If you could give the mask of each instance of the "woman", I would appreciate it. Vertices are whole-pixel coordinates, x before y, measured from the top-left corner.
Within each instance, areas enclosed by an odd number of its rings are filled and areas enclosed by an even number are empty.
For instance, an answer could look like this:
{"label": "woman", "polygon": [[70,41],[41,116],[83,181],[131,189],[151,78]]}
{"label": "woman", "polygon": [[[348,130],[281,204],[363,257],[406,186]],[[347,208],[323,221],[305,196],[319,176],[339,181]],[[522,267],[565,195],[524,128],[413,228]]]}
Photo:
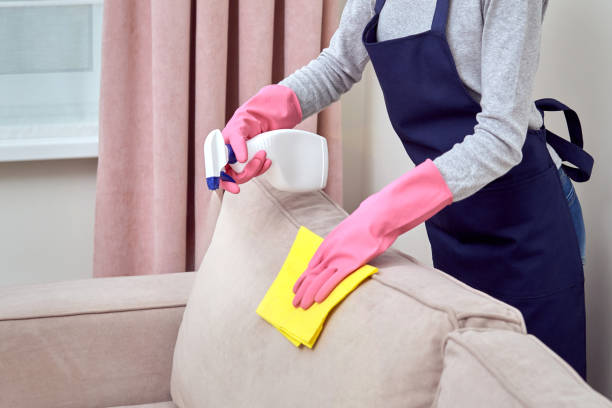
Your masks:
{"label": "woman", "polygon": [[[342,279],[386,249],[402,234],[425,220],[435,267],[520,309],[525,319],[527,329],[569,362],[584,378],[586,374],[583,258],[584,230],[580,206],[566,171],[576,180],[585,181],[589,176],[593,160],[583,150],[579,122],[574,112],[555,100],[532,101],[532,89],[538,63],[542,22],[547,0],[416,0],[348,0],[339,27],[328,46],[320,56],[276,85],[267,86],[238,109],[222,133],[240,161],[246,161],[245,140],[267,130],[292,127],[337,99],[360,79],[366,63],[371,60],[380,83],[391,122],[416,167],[362,202],[358,208],[328,235],[295,285],[294,306],[306,308],[325,299]],[[543,128],[544,110],[564,110],[574,145],[566,142]],[[260,151],[240,176],[230,172],[239,184],[265,171],[271,164]],[[562,166],[559,151],[565,160],[578,164],[578,170]],[[223,187],[232,192],[239,192],[237,184],[224,180]]]}

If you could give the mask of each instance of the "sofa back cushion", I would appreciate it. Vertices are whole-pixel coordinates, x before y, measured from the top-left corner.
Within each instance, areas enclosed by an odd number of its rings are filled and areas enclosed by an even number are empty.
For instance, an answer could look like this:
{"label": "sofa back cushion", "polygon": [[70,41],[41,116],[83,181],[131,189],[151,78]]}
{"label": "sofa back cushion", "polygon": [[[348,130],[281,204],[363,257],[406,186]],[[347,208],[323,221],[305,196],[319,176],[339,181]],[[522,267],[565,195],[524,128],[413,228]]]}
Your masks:
{"label": "sofa back cushion", "polygon": [[603,407],[612,407],[612,403],[590,388],[572,368],[534,336],[521,334],[503,330],[477,329],[460,329],[449,334],[445,347],[444,368],[441,378],[435,405],[439,408],[491,406],[493,400],[496,408],[535,407],[541,408],[580,407],[588,408]]}
{"label": "sofa back cushion", "polygon": [[171,386],[174,403],[183,408],[210,406],[252,407],[377,406],[425,406],[433,401],[442,368],[442,345],[449,332],[461,327],[496,327],[524,333],[524,323],[518,311],[466,286],[437,270],[421,265],[404,253],[391,249],[371,262],[380,269],[373,278],[366,281],[331,313],[314,349],[296,348],[275,329],[257,315],[255,310],[279,271],[301,224],[323,237],[348,214],[321,192],[293,194],[277,191],[263,181],[254,180],[242,185],[240,195],[225,194],[213,238],[201,265],[184,315],[175,350]]}

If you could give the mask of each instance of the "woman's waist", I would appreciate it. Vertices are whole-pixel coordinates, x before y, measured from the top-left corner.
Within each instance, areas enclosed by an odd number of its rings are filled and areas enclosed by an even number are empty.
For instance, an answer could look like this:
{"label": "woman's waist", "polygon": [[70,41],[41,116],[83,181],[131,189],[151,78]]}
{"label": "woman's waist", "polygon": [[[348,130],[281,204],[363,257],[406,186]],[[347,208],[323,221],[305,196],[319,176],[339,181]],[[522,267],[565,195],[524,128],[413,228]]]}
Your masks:
{"label": "woman's waist", "polygon": [[506,186],[521,182],[541,173],[547,170],[551,166],[559,167],[554,159],[559,157],[550,146],[546,142],[546,130],[542,128],[540,129],[529,129],[526,136],[522,149],[522,158],[520,162],[504,174],[483,187],[483,190],[502,188]]}

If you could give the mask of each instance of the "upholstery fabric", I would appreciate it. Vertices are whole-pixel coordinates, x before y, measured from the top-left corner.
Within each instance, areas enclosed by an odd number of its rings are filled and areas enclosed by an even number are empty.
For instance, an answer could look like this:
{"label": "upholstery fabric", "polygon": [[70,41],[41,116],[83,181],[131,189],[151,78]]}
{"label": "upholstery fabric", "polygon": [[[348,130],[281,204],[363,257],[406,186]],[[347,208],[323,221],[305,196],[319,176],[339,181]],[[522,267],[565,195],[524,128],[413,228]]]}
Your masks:
{"label": "upholstery fabric", "polygon": [[[291,194],[277,191],[264,181],[255,179],[243,185],[240,196],[225,195],[213,239],[199,271],[182,322],[175,350],[171,386],[173,401],[181,408],[216,406],[365,406],[426,406],[433,401],[442,368],[442,346],[448,332],[461,327],[495,327],[524,333],[524,323],[518,311],[466,286],[437,270],[420,265],[408,256],[391,249],[370,263],[380,271],[360,286],[359,291],[348,297],[331,313],[314,349],[296,348],[256,314],[255,310],[281,267],[301,224],[323,237],[348,214],[322,192]],[[304,387],[304,378],[308,378],[309,387]]]}
{"label": "upholstery fabric", "polygon": [[498,408],[532,407],[536,408],[584,407],[582,408],[612,407],[612,403],[590,388],[570,366],[532,335],[523,335],[503,330],[475,329],[463,329],[452,332],[448,337],[445,349],[444,366],[435,406],[439,408],[494,406]]}
{"label": "upholstery fabric", "polygon": [[89,314],[144,309],[154,309],[162,307],[185,306],[195,275],[194,271],[176,274],[164,274],[157,276],[130,276],[123,279],[107,278],[98,279],[94,282],[90,279],[38,284],[0,287],[0,321],[34,318],[65,316],[80,314]]}
{"label": "upholstery fabric", "polygon": [[151,276],[95,279],[47,284],[0,288],[0,407],[23,408],[72,408],[103,407],[159,401],[168,401],[172,355],[181,318],[193,281],[194,273]]}

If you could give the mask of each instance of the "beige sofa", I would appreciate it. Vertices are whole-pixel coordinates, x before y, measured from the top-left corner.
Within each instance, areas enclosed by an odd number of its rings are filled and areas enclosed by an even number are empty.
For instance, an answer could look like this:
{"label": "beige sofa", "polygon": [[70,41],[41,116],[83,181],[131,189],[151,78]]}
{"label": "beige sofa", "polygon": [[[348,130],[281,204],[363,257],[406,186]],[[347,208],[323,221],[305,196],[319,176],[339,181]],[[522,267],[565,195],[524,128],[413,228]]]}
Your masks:
{"label": "beige sofa", "polygon": [[323,193],[288,194],[275,190],[257,179],[242,186],[240,196],[225,195],[211,245],[197,273],[100,279],[16,287],[0,289],[0,407],[106,407],[129,406],[152,407],[421,407],[612,407],[611,403],[584,383],[574,371],[534,337],[526,334],[523,319],[517,310],[463,284],[437,270],[421,265],[408,255],[392,249],[373,261],[380,271],[351,294],[332,312],[314,349],[296,348],[255,313],[256,307],[279,270],[300,224],[323,236],[347,214]]}

